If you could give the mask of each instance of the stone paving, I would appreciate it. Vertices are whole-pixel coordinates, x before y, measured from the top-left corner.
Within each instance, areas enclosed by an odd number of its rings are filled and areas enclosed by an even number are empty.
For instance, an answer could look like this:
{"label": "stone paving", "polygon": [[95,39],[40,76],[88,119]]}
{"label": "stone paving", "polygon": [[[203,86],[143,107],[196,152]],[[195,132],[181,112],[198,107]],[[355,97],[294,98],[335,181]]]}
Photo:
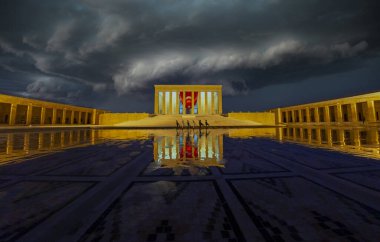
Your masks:
{"label": "stone paving", "polygon": [[179,171],[154,161],[155,139],[139,140],[123,140],[111,139],[89,145],[65,150],[46,155],[0,164],[0,241],[235,241],[380,241],[380,161],[322,149],[316,149],[292,143],[282,143],[269,138],[238,139],[225,136],[223,140],[223,159],[217,162],[224,165],[204,167],[187,163]]}

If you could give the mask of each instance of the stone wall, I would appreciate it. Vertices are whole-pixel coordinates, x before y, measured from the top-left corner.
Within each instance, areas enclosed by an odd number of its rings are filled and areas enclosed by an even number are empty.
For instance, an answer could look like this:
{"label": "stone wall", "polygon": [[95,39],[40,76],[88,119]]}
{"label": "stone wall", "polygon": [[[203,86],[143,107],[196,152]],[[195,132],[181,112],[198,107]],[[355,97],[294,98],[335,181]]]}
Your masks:
{"label": "stone wall", "polygon": [[242,120],[247,120],[256,122],[261,123],[265,125],[275,125],[275,114],[270,112],[231,112],[233,113],[228,113],[228,117],[235,119]]}
{"label": "stone wall", "polygon": [[128,121],[140,120],[141,119],[148,118],[150,114],[146,113],[103,113],[105,114],[101,114],[99,118],[99,124],[102,125],[112,125]]}

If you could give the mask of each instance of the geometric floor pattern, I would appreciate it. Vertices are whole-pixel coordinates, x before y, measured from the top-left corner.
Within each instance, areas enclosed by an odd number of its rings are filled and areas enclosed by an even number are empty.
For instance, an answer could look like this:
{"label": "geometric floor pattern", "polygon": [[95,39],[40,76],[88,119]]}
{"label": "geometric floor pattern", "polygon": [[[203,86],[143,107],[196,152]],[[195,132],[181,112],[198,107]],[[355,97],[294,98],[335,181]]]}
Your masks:
{"label": "geometric floor pattern", "polygon": [[321,149],[315,149],[291,143],[281,143],[266,138],[236,139],[224,137],[224,167],[208,167],[189,172],[183,171],[181,176],[167,168],[154,167],[152,140],[107,141],[89,146],[68,149],[64,151],[20,161],[10,162],[0,165],[0,241],[233,241],[380,241],[380,161]]}

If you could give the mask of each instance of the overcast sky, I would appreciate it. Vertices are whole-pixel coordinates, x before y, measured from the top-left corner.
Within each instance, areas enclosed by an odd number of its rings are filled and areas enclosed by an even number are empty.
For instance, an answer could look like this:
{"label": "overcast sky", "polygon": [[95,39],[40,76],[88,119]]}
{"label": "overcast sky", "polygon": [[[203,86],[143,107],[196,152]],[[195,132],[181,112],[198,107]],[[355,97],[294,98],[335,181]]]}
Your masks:
{"label": "overcast sky", "polygon": [[142,111],[153,112],[154,84],[223,84],[223,111],[257,111],[275,107],[291,105],[353,95],[380,90],[380,0],[197,0],[66,0],[62,1],[48,0],[0,0],[0,93],[43,99],[117,111],[137,112]]}

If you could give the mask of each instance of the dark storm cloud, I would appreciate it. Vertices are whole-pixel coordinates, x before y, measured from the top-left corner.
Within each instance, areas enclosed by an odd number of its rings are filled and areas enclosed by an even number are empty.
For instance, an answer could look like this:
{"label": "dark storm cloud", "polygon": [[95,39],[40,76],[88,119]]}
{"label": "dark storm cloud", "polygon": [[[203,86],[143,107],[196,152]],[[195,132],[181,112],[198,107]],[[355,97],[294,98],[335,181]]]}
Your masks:
{"label": "dark storm cloud", "polygon": [[[72,102],[82,96],[91,104],[118,109],[118,103],[110,104],[110,100],[118,93],[120,99],[135,95],[144,96],[151,101],[152,85],[158,83],[220,83],[224,85],[224,93],[228,95],[243,94],[267,86],[298,82],[310,78],[361,69],[364,61],[378,61],[380,29],[380,20],[376,12],[379,6],[376,0],[359,1],[347,0],[328,1],[306,0],[257,0],[253,1],[239,0],[228,1],[148,0],[85,0],[81,1],[19,0],[2,0],[0,8],[0,86],[5,91],[36,97],[47,98]],[[15,88],[7,91],[5,82],[14,82]]]}

